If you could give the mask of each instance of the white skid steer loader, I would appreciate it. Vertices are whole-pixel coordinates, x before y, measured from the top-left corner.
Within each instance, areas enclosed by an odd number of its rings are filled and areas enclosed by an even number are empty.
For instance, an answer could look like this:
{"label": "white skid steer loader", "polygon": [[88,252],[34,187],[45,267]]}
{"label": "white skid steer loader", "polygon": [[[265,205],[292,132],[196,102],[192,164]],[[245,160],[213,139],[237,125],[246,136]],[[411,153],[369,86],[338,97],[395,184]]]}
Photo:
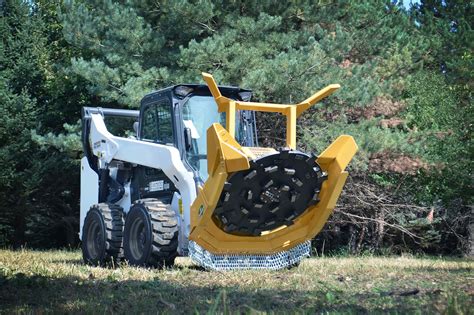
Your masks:
{"label": "white skid steer loader", "polygon": [[[110,260],[126,260],[130,265],[145,266],[159,266],[172,265],[177,255],[189,255],[195,263],[205,268],[218,270],[241,269],[278,269],[295,265],[310,254],[310,240],[319,233],[334,208],[348,174],[344,169],[358,149],[352,137],[343,135],[338,138],[320,155],[316,156],[296,150],[296,118],[308,108],[338,89],[339,85],[330,85],[299,104],[274,104],[250,102],[251,91],[235,87],[218,87],[211,75],[202,73],[207,85],[186,84],[169,87],[147,95],[141,100],[140,111],[84,107],[82,113],[82,136],[84,155],[81,161],[80,235],[85,263],[101,265]],[[279,113],[286,116],[286,147],[281,149],[258,147],[254,111]],[[134,120],[135,136],[119,137],[109,133],[104,120],[110,116],[127,117]]]}

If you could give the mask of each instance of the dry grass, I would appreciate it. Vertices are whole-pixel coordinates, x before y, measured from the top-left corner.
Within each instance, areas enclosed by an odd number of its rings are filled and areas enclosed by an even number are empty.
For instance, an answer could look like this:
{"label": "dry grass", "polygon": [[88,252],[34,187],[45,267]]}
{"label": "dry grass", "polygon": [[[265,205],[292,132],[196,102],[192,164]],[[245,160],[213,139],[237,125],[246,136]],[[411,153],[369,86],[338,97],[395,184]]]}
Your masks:
{"label": "dry grass", "polygon": [[289,312],[310,313],[439,313],[470,314],[474,299],[474,261],[453,258],[379,257],[339,257],[306,259],[300,266],[293,269],[273,272],[267,271],[207,272],[193,266],[188,259],[180,258],[175,268],[164,270],[135,268],[124,265],[117,268],[96,268],[84,265],[79,251],[20,251],[0,250],[0,311],[6,313],[16,312],[35,313],[53,312],[68,313],[196,313],[251,313],[266,312],[285,313]]}

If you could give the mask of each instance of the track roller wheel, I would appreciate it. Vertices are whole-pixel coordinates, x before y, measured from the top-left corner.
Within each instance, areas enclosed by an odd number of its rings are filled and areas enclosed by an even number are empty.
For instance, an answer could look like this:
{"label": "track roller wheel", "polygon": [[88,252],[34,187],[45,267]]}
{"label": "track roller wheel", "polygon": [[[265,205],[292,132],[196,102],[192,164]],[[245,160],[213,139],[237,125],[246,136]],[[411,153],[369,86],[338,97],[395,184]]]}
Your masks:
{"label": "track roller wheel", "polygon": [[138,200],[131,208],[125,220],[124,239],[124,257],[131,265],[140,266],[150,266],[157,267],[170,266],[174,264],[174,260],[177,255],[178,241],[178,223],[175,214],[170,205],[159,200],[150,198]]}
{"label": "track roller wheel", "polygon": [[84,262],[94,266],[102,266],[108,261],[117,262],[122,255],[123,213],[121,207],[117,205],[104,203],[92,205],[85,219],[82,234],[82,249]]}

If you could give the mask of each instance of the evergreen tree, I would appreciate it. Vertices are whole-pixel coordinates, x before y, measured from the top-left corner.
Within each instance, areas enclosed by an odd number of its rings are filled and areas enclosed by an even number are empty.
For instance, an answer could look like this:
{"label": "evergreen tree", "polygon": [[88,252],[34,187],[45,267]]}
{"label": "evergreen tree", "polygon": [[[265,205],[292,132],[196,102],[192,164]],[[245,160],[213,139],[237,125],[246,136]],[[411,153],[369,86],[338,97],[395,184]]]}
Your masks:
{"label": "evergreen tree", "polygon": [[[58,2],[42,2],[28,3],[13,0],[2,2],[0,28],[1,45],[0,56],[0,112],[4,120],[0,127],[0,157],[2,165],[0,172],[0,210],[2,214],[0,218],[0,245],[11,244],[16,247],[26,245],[48,247],[75,243],[77,238],[78,208],[78,190],[79,186],[77,152],[78,137],[68,147],[75,146],[76,152],[72,160],[67,150],[68,142],[63,140],[58,146],[42,145],[46,142],[51,143],[52,134],[64,131],[63,123],[77,123],[82,103],[81,83],[76,80],[69,80],[67,74],[61,68],[70,57],[71,49],[66,47],[66,43],[62,38],[61,26],[56,13]],[[37,135],[52,133],[44,138]]]}
{"label": "evergreen tree", "polygon": [[[368,226],[376,237],[358,242],[368,248],[402,245],[417,250],[449,251],[463,243],[467,229],[457,218],[465,217],[472,199],[469,194],[472,165],[471,107],[472,67],[472,6],[464,1],[423,1],[408,11],[403,6],[392,1],[242,1],[220,2],[205,0],[156,1],[41,1],[25,2],[10,0],[2,4],[0,69],[2,84],[0,88],[0,111],[6,118],[0,129],[0,158],[6,167],[0,171],[0,208],[3,214],[0,226],[3,242],[21,244],[38,241],[43,247],[52,234],[59,233],[70,242],[77,231],[80,145],[78,135],[81,106],[137,107],[141,98],[152,90],[183,82],[201,83],[201,71],[211,72],[220,84],[231,84],[253,89],[256,100],[295,104],[330,83],[341,83],[342,89],[302,116],[297,123],[301,149],[318,153],[340,134],[347,133],[355,137],[360,149],[351,167],[356,190],[367,183],[393,204],[410,205],[385,214],[374,207],[365,207],[373,201],[363,191],[354,191],[361,196],[355,198],[349,193],[342,203],[352,205],[348,209],[368,218],[362,225],[351,223],[336,214],[337,227],[348,228],[360,241]],[[258,114],[261,145],[283,146],[284,119],[279,115]],[[395,230],[388,239],[373,219],[382,220],[383,216],[390,222],[418,234],[424,241],[408,245]],[[430,223],[423,218],[432,207],[436,208],[435,216],[443,216],[443,222]],[[349,240],[342,240],[334,246],[349,245]]]}

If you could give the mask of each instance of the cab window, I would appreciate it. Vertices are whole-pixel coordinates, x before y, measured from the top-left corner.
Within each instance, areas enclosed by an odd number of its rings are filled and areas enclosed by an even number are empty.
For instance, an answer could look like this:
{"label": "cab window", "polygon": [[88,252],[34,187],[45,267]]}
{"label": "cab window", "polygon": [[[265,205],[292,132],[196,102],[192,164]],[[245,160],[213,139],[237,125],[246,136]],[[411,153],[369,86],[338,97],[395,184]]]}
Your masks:
{"label": "cab window", "polygon": [[163,144],[173,144],[173,129],[172,118],[171,103],[167,98],[149,105],[145,107],[142,113],[141,140],[157,142]]}

